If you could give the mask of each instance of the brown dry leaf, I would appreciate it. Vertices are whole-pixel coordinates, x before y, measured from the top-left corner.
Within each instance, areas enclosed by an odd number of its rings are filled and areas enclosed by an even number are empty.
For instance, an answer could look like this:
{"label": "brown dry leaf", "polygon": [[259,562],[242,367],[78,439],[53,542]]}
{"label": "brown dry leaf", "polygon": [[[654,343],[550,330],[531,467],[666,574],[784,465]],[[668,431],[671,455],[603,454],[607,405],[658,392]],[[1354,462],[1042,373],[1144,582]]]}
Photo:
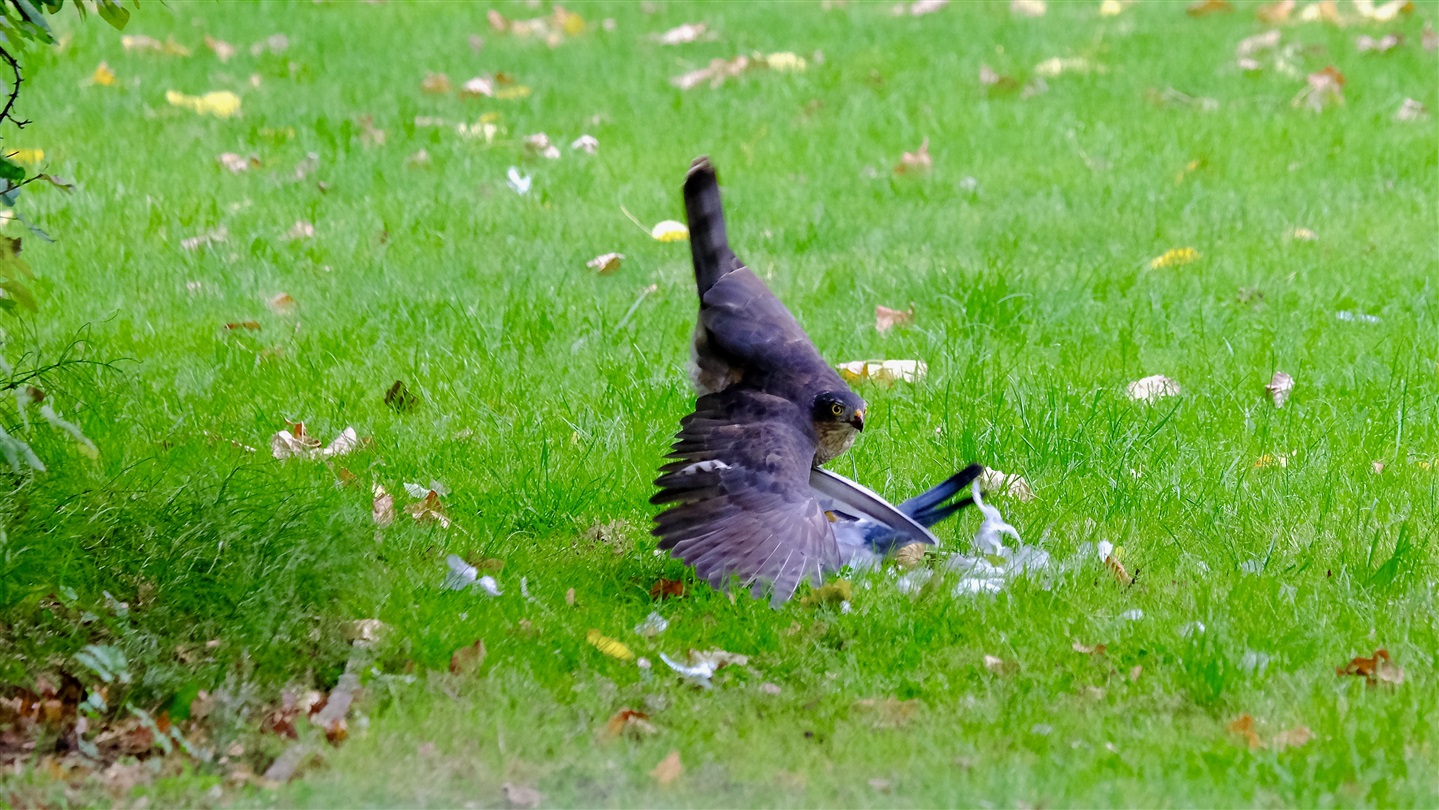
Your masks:
{"label": "brown dry leaf", "polygon": [[1072,645],[1072,649],[1083,654],[1098,655],[1104,655],[1106,651],[1106,644],[1097,644],[1092,646],[1086,645],[1076,640]]}
{"label": "brown dry leaf", "polygon": [[294,313],[297,305],[293,297],[288,294],[282,292],[271,297],[266,300],[266,305],[269,310],[278,315],[289,315]]}
{"label": "brown dry leaf", "polygon": [[908,570],[916,568],[922,563],[929,547],[925,544],[916,542],[908,544],[895,551],[892,555],[898,567]]}
{"label": "brown dry leaf", "polygon": [[375,484],[373,488],[372,515],[374,522],[381,527],[386,527],[392,524],[394,519],[394,498],[386,491],[382,485]]}
{"label": "brown dry leaf", "polygon": [[892,697],[881,699],[866,698],[855,702],[852,708],[862,713],[867,717],[872,728],[881,729],[891,729],[905,726],[912,720],[919,707],[918,700],[899,700]]}
{"label": "brown dry leaf", "polygon": [[1386,53],[1402,44],[1403,40],[1402,35],[1391,33],[1376,39],[1366,35],[1362,35],[1356,38],[1355,46],[1357,51],[1361,53],[1371,52],[1379,54]]}
{"label": "brown dry leaf", "polygon": [[443,528],[449,528],[451,521],[444,512],[439,493],[431,488],[421,500],[406,506],[405,510],[418,524],[437,523]]}
{"label": "brown dry leaf", "polygon": [[309,721],[323,730],[329,743],[337,744],[347,738],[348,732],[346,719],[352,704],[360,688],[358,676],[348,671],[340,676],[337,684],[324,700],[323,705],[317,712],[312,709]]}
{"label": "brown dry leaf", "polygon": [[225,330],[235,331],[237,330],[258,331],[262,328],[258,322],[251,320],[245,321],[229,322],[224,325]]}
{"label": "brown dry leaf", "polygon": [[1103,564],[1111,571],[1115,578],[1121,585],[1130,586],[1134,585],[1134,577],[1127,571],[1118,558],[1118,550],[1115,550],[1105,557]]}
{"label": "brown dry leaf", "polygon": [[384,145],[386,141],[386,135],[385,131],[375,126],[373,116],[365,113],[356,120],[361,132],[359,137],[362,147],[371,148]]}
{"label": "brown dry leaf", "polygon": [[707,26],[703,23],[687,23],[675,27],[655,36],[656,41],[662,45],[676,45],[690,43],[696,41],[705,33]]}
{"label": "brown dry leaf", "polygon": [[543,801],[543,794],[533,788],[521,786],[507,782],[502,785],[506,803],[510,807],[525,810],[532,810],[538,807]]}
{"label": "brown dry leaf", "polygon": [[226,62],[237,54],[237,48],[228,42],[216,39],[207,34],[204,39],[204,43],[207,48],[212,51],[221,62]]}
{"label": "brown dry leaf", "polygon": [[1283,750],[1287,748],[1295,748],[1305,746],[1315,735],[1307,726],[1300,726],[1279,733],[1272,739],[1272,747],[1276,750]]}
{"label": "brown dry leaf", "polygon": [[993,96],[1009,94],[1020,90],[1020,83],[1014,78],[1006,74],[1000,74],[987,64],[981,64],[979,71],[979,83],[985,90],[987,94]]}
{"label": "brown dry leaf", "polygon": [[1001,658],[990,655],[985,655],[983,659],[985,668],[991,672],[1003,676],[1009,676],[1015,674],[1019,668],[1017,662],[1007,661]]}
{"label": "brown dry leaf", "polygon": [[895,174],[924,174],[930,172],[933,167],[933,163],[928,146],[927,136],[915,152],[904,152],[893,170]]}
{"label": "brown dry leaf", "polygon": [[801,606],[810,607],[826,604],[838,604],[852,600],[852,585],[848,580],[840,579],[828,584],[824,585],[801,598],[800,602]]}
{"label": "brown dry leaf", "polygon": [[678,751],[672,751],[648,773],[660,786],[668,786],[677,780],[683,773],[683,766]]}
{"label": "brown dry leaf", "polygon": [[1142,665],[1136,665],[1129,671],[1128,678],[1131,683],[1138,681],[1142,674],[1143,670]]}
{"label": "brown dry leaf", "polygon": [[402,413],[413,411],[419,404],[419,397],[410,391],[403,380],[396,380],[387,390],[384,396],[384,403],[392,410]]}
{"label": "brown dry leaf", "polygon": [[1011,14],[1015,16],[1033,18],[1041,17],[1045,15],[1047,11],[1047,5],[1046,0],[1011,0],[1010,7]]}
{"label": "brown dry leaf", "polygon": [[608,275],[618,270],[625,257],[623,253],[606,253],[595,257],[585,264],[590,269],[601,275]]}
{"label": "brown dry leaf", "polygon": [[1355,657],[1345,666],[1336,668],[1336,673],[1341,676],[1363,676],[1371,687],[1381,682],[1396,686],[1404,682],[1404,671],[1393,663],[1387,649],[1380,648],[1369,658]]}
{"label": "brown dry leaf", "polygon": [[1265,387],[1275,407],[1282,408],[1287,401],[1294,386],[1294,381],[1291,376],[1281,371],[1276,371],[1271,380]]}
{"label": "brown dry leaf", "polygon": [[605,734],[611,739],[623,736],[633,739],[638,739],[658,733],[658,729],[651,723],[648,714],[624,706],[607,721]]}
{"label": "brown dry leaf", "polygon": [[471,644],[456,649],[452,655],[450,663],[450,672],[456,675],[465,676],[473,673],[483,664],[486,657],[486,650],[483,640],[477,640]]}
{"label": "brown dry leaf", "polygon": [[739,55],[729,60],[715,58],[705,67],[694,70],[671,79],[672,84],[682,90],[688,90],[707,82],[713,87],[717,87],[730,78],[736,77],[753,67],[750,58],[743,55]]}
{"label": "brown dry leaf", "polygon": [[1229,13],[1234,10],[1232,4],[1226,0],[1199,0],[1190,4],[1186,9],[1186,13],[1192,17],[1201,17],[1219,13]]}
{"label": "brown dry leaf", "polygon": [[253,154],[248,157],[226,152],[218,156],[217,161],[227,170],[235,174],[243,173],[251,168],[257,168],[260,164],[259,158]]}
{"label": "brown dry leaf", "polygon": [[652,600],[659,601],[669,598],[680,598],[686,595],[685,583],[681,580],[659,578],[649,591]]}
{"label": "brown dry leaf", "polygon": [[1268,24],[1278,24],[1287,21],[1297,5],[1296,0],[1278,0],[1278,2],[1267,3],[1259,7],[1256,11],[1256,16],[1259,21]]}
{"label": "brown dry leaf", "polygon": [[899,310],[876,304],[875,313],[876,330],[881,334],[886,334],[888,330],[897,326],[902,327],[908,326],[913,324],[915,310],[912,304],[907,310]]}
{"label": "brown dry leaf", "polygon": [[422,91],[426,93],[440,95],[448,94],[451,90],[451,83],[447,75],[443,73],[433,73],[428,73],[422,81],[421,86]]}
{"label": "brown dry leaf", "polygon": [[1241,715],[1225,727],[1229,733],[1241,735],[1247,741],[1248,747],[1252,750],[1264,747],[1262,742],[1254,728],[1255,724],[1254,718],[1247,713]]}
{"label": "brown dry leaf", "polygon": [[128,51],[148,51],[166,55],[186,57],[191,55],[190,49],[177,43],[173,37],[169,37],[163,42],[151,37],[143,35],[123,35],[121,39],[122,47]]}
{"label": "brown dry leaf", "polygon": [[1317,113],[1328,107],[1344,104],[1343,88],[1346,82],[1344,75],[1332,65],[1306,76],[1306,86],[1295,97],[1290,104],[1295,107],[1303,107]]}

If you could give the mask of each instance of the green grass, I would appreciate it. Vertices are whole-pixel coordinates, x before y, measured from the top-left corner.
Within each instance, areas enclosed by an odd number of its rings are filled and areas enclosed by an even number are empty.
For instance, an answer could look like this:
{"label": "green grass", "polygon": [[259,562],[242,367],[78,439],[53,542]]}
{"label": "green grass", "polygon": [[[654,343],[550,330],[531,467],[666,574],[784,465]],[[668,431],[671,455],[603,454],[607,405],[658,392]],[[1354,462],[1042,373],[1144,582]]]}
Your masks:
{"label": "green grass", "polygon": [[[219,803],[344,806],[503,804],[502,782],[539,788],[553,805],[1181,805],[1432,806],[1439,798],[1436,562],[1439,527],[1439,128],[1392,120],[1406,96],[1439,111],[1439,59],[1418,44],[1434,3],[1389,26],[1286,26],[1301,72],[1339,66],[1347,103],[1315,114],[1290,106],[1304,80],[1234,67],[1237,41],[1262,30],[1249,8],[1194,20],[1176,3],[1145,3],[1104,19],[1094,3],[1054,3],[1043,19],[1012,18],[1004,3],[958,3],[927,18],[891,17],[888,5],[822,11],[817,4],[577,5],[591,28],[557,47],[489,32],[482,4],[398,4],[145,5],[131,29],[197,49],[189,59],[131,52],[93,19],[39,65],[20,112],[36,122],[5,145],[44,147],[51,172],[75,178],[78,192],[29,194],[24,211],[58,239],[25,247],[43,280],[40,314],[3,320],[5,357],[21,371],[71,351],[100,363],[47,373],[41,386],[101,449],[94,463],[46,428],[25,433],[51,471],[4,481],[0,505],[0,681],[21,684],[66,669],[86,643],[115,645],[132,663],[131,704],[156,709],[187,688],[222,691],[226,708],[204,734],[216,751],[241,740],[245,766],[262,770],[283,743],[254,731],[284,684],[329,689],[347,661],[344,621],[375,617],[387,624],[349,740],[280,792],[226,788]],[[866,388],[870,428],[838,468],[897,500],[973,461],[1026,476],[1038,498],[996,501],[1027,538],[1064,560],[1097,539],[1121,545],[1139,584],[1122,589],[1096,560],[991,597],[953,598],[945,586],[904,597],[886,572],[857,580],[852,612],[727,598],[699,585],[689,597],[655,606],[646,593],[657,577],[683,575],[647,535],[652,474],[691,398],[683,370],[695,306],[687,245],[650,241],[620,209],[648,224],[682,215],[678,188],[689,159],[705,152],[719,165],[737,252],[766,277],[829,359],[922,358],[931,370],[921,385]],[[454,528],[371,522],[369,484],[444,481]],[[678,91],[667,80],[716,56],[794,50],[812,61],[804,73],[751,73],[720,87]],[[325,441],[350,424],[373,443],[334,464],[269,459],[267,438],[291,418]],[[976,80],[982,62],[1024,81],[1049,57],[1087,57],[1103,72],[1050,77],[1041,96],[989,98]],[[170,765],[133,791],[164,804],[196,804],[234,765]],[[704,693],[681,684],[657,658],[714,646],[753,657]],[[3,802],[105,802],[104,789],[23,769],[0,792]],[[503,70],[534,91],[520,101],[424,95],[427,71],[464,79]],[[500,599],[441,590],[446,553],[502,560]],[[1385,646],[1407,673],[1399,688],[1369,689],[1333,668]],[[165,90],[240,92],[243,115],[222,121],[166,105]],[[1225,726],[1248,712],[1265,736],[1306,725],[1316,737],[1297,750],[1249,749]],[[603,743],[604,722],[623,705],[649,711],[658,737]],[[417,115],[471,123],[488,112],[503,130],[492,145],[413,124]],[[1157,372],[1178,380],[1185,394],[1147,407],[1124,397],[1127,382]],[[587,645],[591,627],[622,640],[658,667],[648,675]],[[709,23],[714,39],[669,49],[647,35],[694,20]],[[452,651],[480,638],[489,658],[471,678],[444,675]],[[878,335],[872,308],[913,304],[915,328]],[[895,178],[890,167],[929,137],[934,172]],[[1386,55],[1358,54],[1353,37],[1394,30],[1407,41]],[[519,138],[541,130],[562,146],[560,161],[528,159]],[[382,394],[398,378],[423,399],[412,414],[387,409]],[[1288,406],[1275,410],[1262,389],[1276,369],[1298,381]],[[675,749],[686,774],[662,789],[646,773]],[[1203,254],[1196,264],[1153,270],[1147,260],[1184,245]],[[965,545],[979,518],[966,513],[939,531],[952,548]],[[214,162],[221,151],[259,156],[261,167],[233,176]],[[855,705],[868,698],[916,701],[907,720]],[[628,256],[617,274],[598,278],[583,263],[610,250]],[[1169,88],[1218,101],[1217,111],[1150,99]],[[672,627],[650,641],[630,629],[658,608]],[[251,56],[248,45],[278,31],[289,35],[285,53]],[[189,252],[179,242],[222,225],[229,241]],[[242,48],[224,64],[201,45],[207,32]],[[535,176],[529,197],[504,185],[511,164]],[[264,301],[283,291],[298,302],[293,315],[271,314]],[[103,59],[119,77],[112,88],[84,84]],[[595,158],[564,148],[584,131],[600,139]],[[363,114],[387,134],[381,147],[361,143]],[[1008,677],[985,669],[985,654],[1019,663]],[[616,521],[618,540],[599,543],[588,529]],[[311,240],[283,238],[300,219],[316,226]],[[300,182],[293,170],[312,151],[320,168]],[[1379,316],[1376,324],[1339,321],[1342,309]],[[1293,454],[1286,467],[1254,467],[1263,455]],[[1108,645],[1104,657],[1076,653],[1074,643]],[[105,591],[131,606],[123,617],[106,608]]]}

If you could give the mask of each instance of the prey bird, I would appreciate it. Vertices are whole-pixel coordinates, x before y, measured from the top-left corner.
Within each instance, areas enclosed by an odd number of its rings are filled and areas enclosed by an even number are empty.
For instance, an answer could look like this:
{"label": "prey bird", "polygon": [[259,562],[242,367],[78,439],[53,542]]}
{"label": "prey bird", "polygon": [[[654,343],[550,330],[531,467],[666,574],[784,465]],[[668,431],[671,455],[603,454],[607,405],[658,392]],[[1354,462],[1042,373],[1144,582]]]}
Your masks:
{"label": "prey bird", "polygon": [[693,161],[683,189],[700,310],[691,346],[691,380],[698,396],[694,412],[683,419],[667,463],[661,466],[652,503],[668,507],[655,518],[659,546],[692,566],[715,588],[725,588],[734,579],[759,596],[770,587],[772,606],[788,601],[803,580],[818,586],[825,575],[846,563],[835,533],[864,545],[871,536],[884,547],[937,541],[923,523],[862,486],[819,467],[848,450],[865,424],[865,403],[823,359],[793,315],[729,247],[716,172],[706,156]]}

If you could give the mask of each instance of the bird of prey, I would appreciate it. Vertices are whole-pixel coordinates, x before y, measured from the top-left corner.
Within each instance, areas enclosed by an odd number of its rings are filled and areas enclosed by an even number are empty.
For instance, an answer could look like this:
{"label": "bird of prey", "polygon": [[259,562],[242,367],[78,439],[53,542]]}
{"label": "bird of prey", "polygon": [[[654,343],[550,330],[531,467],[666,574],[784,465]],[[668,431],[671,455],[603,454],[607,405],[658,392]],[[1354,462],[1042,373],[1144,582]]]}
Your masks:
{"label": "bird of prey", "polygon": [[[683,419],[667,463],[661,467],[652,503],[668,507],[655,518],[659,546],[693,566],[714,588],[725,588],[734,579],[757,595],[772,587],[772,606],[788,600],[803,580],[818,585],[825,574],[844,565],[834,527],[841,522],[867,520],[864,530],[848,527],[847,537],[862,537],[872,526],[882,526],[888,543],[936,542],[925,526],[863,487],[819,467],[847,450],[864,426],[865,403],[822,358],[796,319],[729,247],[716,173],[708,158],[700,157],[692,163],[683,189],[699,303],[699,315],[691,346],[691,380],[698,396],[694,412]],[[843,509],[825,509],[820,498]]]}

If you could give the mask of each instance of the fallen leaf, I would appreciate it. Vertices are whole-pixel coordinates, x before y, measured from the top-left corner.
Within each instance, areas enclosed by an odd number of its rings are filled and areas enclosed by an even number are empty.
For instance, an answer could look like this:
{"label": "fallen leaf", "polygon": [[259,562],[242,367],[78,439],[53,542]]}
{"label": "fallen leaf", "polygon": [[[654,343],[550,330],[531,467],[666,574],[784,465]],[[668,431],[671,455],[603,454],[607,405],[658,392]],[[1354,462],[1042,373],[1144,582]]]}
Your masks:
{"label": "fallen leaf", "polygon": [[1011,14],[1022,17],[1035,18],[1040,17],[1045,15],[1047,11],[1047,3],[1043,0],[1011,0],[1010,7]]}
{"label": "fallen leaf", "polygon": [[950,0],[916,0],[907,4],[901,4],[894,7],[894,13],[898,15],[921,16],[937,12],[948,6]]}
{"label": "fallen leaf", "polygon": [[1199,0],[1190,4],[1186,9],[1186,13],[1192,17],[1201,17],[1219,13],[1228,13],[1233,11],[1233,7],[1228,0]]}
{"label": "fallen leaf", "polygon": [[776,684],[768,682],[764,682],[759,687],[759,691],[765,695],[776,696],[782,693],[782,688]]}
{"label": "fallen leaf", "polygon": [[983,662],[986,669],[996,674],[1004,676],[1012,675],[1017,672],[1019,668],[1017,662],[1007,661],[998,657],[986,654],[983,658]]}
{"label": "fallen leaf", "polygon": [[279,431],[272,436],[272,455],[277,459],[282,460],[294,457],[312,460],[342,456],[358,448],[360,443],[354,427],[347,427],[328,445],[321,447],[319,440],[310,437],[305,431],[303,422],[292,423],[292,429]]}
{"label": "fallen leaf", "polygon": [[113,86],[116,81],[116,76],[113,70],[109,67],[107,62],[102,61],[95,69],[90,78],[91,83],[101,86]]}
{"label": "fallen leaf", "polygon": [[[1123,550],[1114,547],[1107,542],[1101,542],[1098,546],[1103,559],[1104,566],[1109,569],[1115,578],[1121,585],[1130,586],[1134,585],[1134,579],[1119,560]],[[1142,611],[1132,618],[1142,618]]]}
{"label": "fallen leaf", "polygon": [[1412,14],[1415,6],[1411,0],[1391,0],[1376,6],[1372,0],[1352,0],[1355,11],[1362,17],[1368,20],[1379,22],[1390,22],[1402,15]]}
{"label": "fallen leaf", "polygon": [[855,702],[851,708],[867,716],[870,727],[878,729],[890,729],[905,726],[912,720],[919,707],[918,700],[901,700],[891,697],[882,699],[866,698]]}
{"label": "fallen leaf", "polygon": [[1072,645],[1072,649],[1080,653],[1094,655],[1104,655],[1106,651],[1106,644],[1097,644],[1092,646],[1086,645],[1076,640]]}
{"label": "fallen leaf", "polygon": [[1345,77],[1332,65],[1306,76],[1306,86],[1294,98],[1291,103],[1294,107],[1303,107],[1317,113],[1330,106],[1344,104],[1343,88],[1346,82]]}
{"label": "fallen leaf", "polygon": [[568,588],[565,594],[565,601],[567,606],[574,607],[576,600],[575,588]]}
{"label": "fallen leaf", "polygon": [[840,579],[817,588],[800,599],[801,606],[810,607],[826,604],[839,604],[851,601],[853,597],[851,584],[848,580]]}
{"label": "fallen leaf", "polygon": [[1293,454],[1278,453],[1280,454],[1263,454],[1253,463],[1252,468],[1256,469],[1260,469],[1272,467],[1287,468],[1288,464],[1291,459]]}
{"label": "fallen leaf", "polygon": [[237,48],[228,42],[216,39],[207,34],[204,39],[204,44],[223,63],[227,61],[238,53]]}
{"label": "fallen leaf", "polygon": [[868,360],[843,363],[836,367],[843,378],[851,382],[863,380],[872,382],[891,383],[898,381],[914,383],[923,379],[927,373],[927,365],[921,360]]}
{"label": "fallen leaf", "polygon": [[1405,98],[1400,107],[1396,112],[1394,118],[1396,122],[1413,122],[1425,119],[1428,115],[1427,107],[1423,104],[1412,98]]}
{"label": "fallen leaf", "polygon": [[269,310],[278,315],[288,315],[293,314],[297,306],[293,297],[286,293],[279,293],[266,300],[266,305]]}
{"label": "fallen leaf", "polygon": [[672,751],[648,773],[659,786],[668,786],[678,779],[683,772],[679,751]]}
{"label": "fallen leaf", "polygon": [[513,808],[518,808],[522,810],[531,810],[538,807],[543,801],[543,794],[533,788],[515,785],[506,781],[502,786],[503,791],[507,805]]}
{"label": "fallen leaf", "polygon": [[649,591],[652,600],[659,601],[669,598],[681,598],[687,593],[684,581],[659,578]]}
{"label": "fallen leaf", "polygon": [[1439,33],[1434,30],[1429,21],[1426,20],[1421,35],[1421,44],[1424,50],[1428,52],[1433,52],[1439,49]]}
{"label": "fallen leaf", "polygon": [[932,170],[933,162],[928,147],[928,141],[926,137],[915,152],[905,152],[893,170],[895,174],[924,174]]}
{"label": "fallen leaf", "polygon": [[396,380],[387,390],[384,396],[384,403],[394,411],[403,413],[413,411],[419,404],[419,397],[411,392],[402,380]]}
{"label": "fallen leaf", "polygon": [[279,54],[288,49],[288,37],[282,33],[276,33],[251,45],[250,52],[252,56],[260,56],[266,53]]}
{"label": "fallen leaf", "polygon": [[1347,665],[1336,668],[1336,673],[1341,676],[1363,676],[1371,687],[1379,683],[1398,685],[1404,682],[1404,674],[1401,668],[1393,664],[1390,655],[1386,649],[1378,649],[1370,658],[1355,657]]}
{"label": "fallen leaf", "polygon": [[586,154],[593,155],[597,154],[599,147],[599,143],[596,138],[588,134],[583,134],[570,144],[571,150],[585,152]]}
{"label": "fallen leaf", "polygon": [[646,713],[623,707],[608,719],[606,726],[606,735],[610,738],[617,738],[623,736],[633,739],[639,739],[657,734],[658,730],[650,721],[650,717]]}
{"label": "fallen leaf", "polygon": [[185,250],[194,250],[198,248],[227,241],[228,237],[228,230],[223,224],[213,229],[197,236],[185,239],[180,242],[181,248]]}
{"label": "fallen leaf", "polygon": [[1181,394],[1181,388],[1176,382],[1163,375],[1152,375],[1130,383],[1127,387],[1127,394],[1131,400],[1146,402]]}
{"label": "fallen leaf", "polygon": [[428,73],[422,81],[421,86],[422,91],[426,93],[440,95],[448,94],[451,90],[451,83],[447,75],[443,73],[433,73]]}
{"label": "fallen leaf", "polygon": [[1300,726],[1279,733],[1272,739],[1272,747],[1276,750],[1283,750],[1287,748],[1293,748],[1302,747],[1314,737],[1313,733],[1307,726]]}
{"label": "fallen leaf", "polygon": [[261,330],[261,325],[257,321],[247,320],[248,321],[232,322],[226,323],[223,327],[227,330],[234,331],[238,330],[257,331]]}
{"label": "fallen leaf", "polygon": [[406,158],[407,165],[415,167],[421,167],[430,165],[432,161],[431,157],[426,149],[422,147],[414,153],[410,155]]}
{"label": "fallen leaf", "polygon": [[1355,42],[1356,50],[1361,53],[1369,53],[1384,54],[1402,44],[1403,40],[1402,35],[1390,33],[1376,39],[1366,35],[1360,35]]}
{"label": "fallen leaf", "polygon": [[[407,505],[404,511],[412,517],[419,524],[437,523],[443,528],[449,528],[451,521],[445,513],[440,500],[442,493],[432,488],[425,492],[419,501]],[[455,555],[451,555],[451,559],[458,559]],[[407,491],[411,485],[406,483]],[[474,582],[473,576],[469,582]]]}
{"label": "fallen leaf", "polygon": [[626,661],[633,660],[635,656],[627,646],[615,639],[602,635],[598,629],[590,629],[587,634],[586,641],[604,654],[613,658]]}
{"label": "fallen leaf", "polygon": [[1295,383],[1291,376],[1281,371],[1276,371],[1271,380],[1265,387],[1275,407],[1280,409],[1287,401]]}
{"label": "fallen leaf", "polygon": [[675,27],[655,36],[656,41],[660,44],[669,46],[690,43],[696,41],[705,33],[707,26],[703,23],[687,23]]}
{"label": "fallen leaf", "polygon": [[1324,22],[1339,25],[1343,23],[1338,7],[1337,0],[1320,0],[1304,6],[1300,14],[1300,20],[1306,22]]}
{"label": "fallen leaf", "polygon": [[1248,714],[1242,714],[1225,727],[1229,733],[1241,735],[1247,742],[1248,747],[1252,750],[1264,747],[1262,742],[1254,728],[1255,724],[1254,718]]}
{"label": "fallen leaf", "polygon": [[1000,74],[987,64],[981,64],[979,70],[979,82],[989,95],[998,95],[1011,93],[1020,90],[1020,83],[1011,76]]}
{"label": "fallen leaf", "polygon": [[172,37],[167,37],[166,41],[162,42],[152,37],[141,35],[122,35],[121,40],[122,46],[125,50],[148,51],[165,55],[187,57],[191,55],[190,49],[177,43]]}
{"label": "fallen leaf", "polygon": [[346,640],[358,646],[369,646],[377,643],[384,634],[388,631],[389,627],[379,620],[375,619],[361,619],[345,623],[343,630]]}
{"label": "fallen leaf", "polygon": [[258,167],[260,163],[259,158],[253,155],[246,157],[233,153],[226,152],[218,156],[217,161],[227,170],[235,174],[242,173],[253,167]]}
{"label": "fallen leaf", "polygon": [[14,162],[27,165],[36,165],[42,162],[45,157],[45,153],[43,149],[33,148],[17,148],[8,154],[9,159]]}
{"label": "fallen leaf", "polygon": [[285,239],[292,241],[314,238],[315,232],[314,224],[303,220],[297,220],[291,228],[285,233]]}
{"label": "fallen leaf", "polygon": [[912,325],[914,318],[914,307],[904,310],[893,309],[882,305],[876,305],[875,314],[876,330],[883,335],[890,329],[897,326],[907,326]]}
{"label": "fallen leaf", "polygon": [[1028,502],[1034,500],[1035,496],[1026,479],[1016,474],[1008,474],[986,467],[977,480],[982,490],[994,494],[1011,496],[1022,502]]}
{"label": "fallen leaf", "polygon": [[370,148],[382,146],[386,143],[386,134],[384,130],[375,126],[373,116],[367,114],[357,117],[356,122],[360,129],[359,139],[363,147]]}
{"label": "fallen leaf", "polygon": [[523,138],[522,143],[529,151],[546,159],[560,159],[560,154],[558,147],[553,144],[545,133],[541,132]]}
{"label": "fallen leaf", "polygon": [[1277,24],[1287,21],[1297,4],[1297,0],[1279,0],[1275,2],[1263,4],[1256,9],[1256,18],[1261,22],[1268,24]]}
{"label": "fallen leaf", "polygon": [[894,786],[893,780],[882,778],[870,778],[867,783],[872,789],[881,792],[889,792]]}
{"label": "fallen leaf", "polygon": [[1170,250],[1148,262],[1150,269],[1158,269],[1181,266],[1195,262],[1200,258],[1200,253],[1192,247],[1184,247]]}
{"label": "fallen leaf", "polygon": [[1137,0],[1103,0],[1099,8],[1099,14],[1103,17],[1107,17],[1116,16],[1120,14]]}
{"label": "fallen leaf", "polygon": [[1317,234],[1310,229],[1302,227],[1296,227],[1291,231],[1290,236],[1294,241],[1317,241]]}
{"label": "fallen leaf", "polygon": [[1035,65],[1034,70],[1035,74],[1043,77],[1054,78],[1066,73],[1075,73],[1082,74],[1107,72],[1103,66],[1095,63],[1088,59],[1080,57],[1053,57]]}
{"label": "fallen leaf", "polygon": [[230,91],[215,91],[206,93],[200,96],[191,96],[170,89],[165,95],[166,100],[170,105],[189,110],[198,114],[205,114],[223,118],[231,117],[240,111],[241,100],[238,95]]}
{"label": "fallen leaf", "polygon": [[372,515],[374,522],[381,527],[386,527],[392,524],[394,519],[394,498],[379,483],[373,486]]}
{"label": "fallen leaf", "polygon": [[923,543],[914,542],[906,545],[893,552],[892,556],[897,566],[902,569],[909,570],[917,568],[923,561],[929,547]]}
{"label": "fallen leaf", "polygon": [[705,67],[694,70],[671,79],[672,84],[682,90],[688,90],[707,82],[713,87],[717,87],[730,79],[752,70],[768,68],[777,72],[794,72],[806,70],[808,64],[805,59],[791,52],[778,52],[767,55],[757,53],[752,56],[740,55],[728,60],[716,57]]}
{"label": "fallen leaf", "polygon": [[471,644],[461,647],[455,650],[452,655],[449,667],[450,672],[455,675],[464,676],[472,674],[483,664],[486,657],[486,650],[483,640],[478,639]]}
{"label": "fallen leaf", "polygon": [[586,263],[586,266],[601,275],[607,275],[619,269],[620,266],[625,257],[620,253],[606,253],[595,257]]}

